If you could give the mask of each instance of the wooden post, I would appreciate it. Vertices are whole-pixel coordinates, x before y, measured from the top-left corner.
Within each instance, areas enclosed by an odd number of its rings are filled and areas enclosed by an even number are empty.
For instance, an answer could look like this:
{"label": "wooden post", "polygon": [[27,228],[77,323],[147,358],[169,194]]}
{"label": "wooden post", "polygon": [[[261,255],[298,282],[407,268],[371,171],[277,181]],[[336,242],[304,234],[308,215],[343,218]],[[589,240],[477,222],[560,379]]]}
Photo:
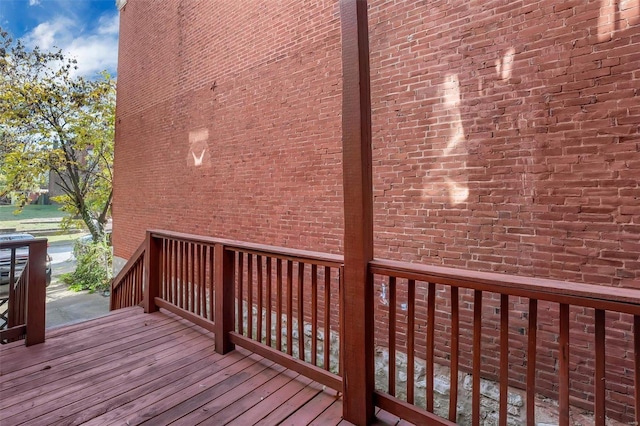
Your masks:
{"label": "wooden post", "polygon": [[46,264],[47,242],[46,238],[31,243],[29,249],[27,296],[26,325],[27,329],[26,332],[25,345],[29,346],[45,342],[45,324],[46,282]]}
{"label": "wooden post", "polygon": [[159,260],[160,258],[160,245],[157,239],[153,237],[151,231],[147,231],[146,236],[146,247],[144,261],[144,269],[145,279],[143,284],[144,288],[143,297],[144,313],[150,313],[158,311],[158,308],[155,303],[155,299],[159,294],[160,268]]}
{"label": "wooden post", "polygon": [[233,350],[234,346],[230,340],[230,334],[233,330],[234,323],[234,295],[235,253],[232,251],[226,251],[223,244],[216,244],[214,249],[215,291],[215,351],[220,354],[225,354]]}
{"label": "wooden post", "polygon": [[342,124],[343,140],[343,173],[345,226],[344,249],[344,291],[341,305],[343,310],[342,336],[344,353],[343,386],[343,418],[360,426],[370,423],[374,417],[373,394],[374,390],[373,335],[373,282],[368,266],[373,257],[373,228],[371,118],[367,5],[367,0],[341,0],[343,95]]}

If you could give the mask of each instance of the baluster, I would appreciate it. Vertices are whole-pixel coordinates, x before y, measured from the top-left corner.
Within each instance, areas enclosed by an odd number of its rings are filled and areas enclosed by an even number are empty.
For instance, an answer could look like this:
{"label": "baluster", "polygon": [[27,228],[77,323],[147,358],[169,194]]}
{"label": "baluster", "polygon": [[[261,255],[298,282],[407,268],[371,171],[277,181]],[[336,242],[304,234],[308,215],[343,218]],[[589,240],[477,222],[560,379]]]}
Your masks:
{"label": "baluster", "polygon": [[[459,357],[459,287],[452,286],[450,294],[451,314],[451,357],[450,382],[449,420],[456,423],[457,413],[458,387]],[[428,386],[428,392],[431,388],[431,394],[428,399],[433,405],[433,386]],[[435,306],[435,299],[432,303],[433,298],[429,294],[429,304],[433,303]],[[434,327],[429,327],[428,333],[435,333]],[[433,377],[433,367],[428,377]],[[427,347],[434,347],[433,343]],[[430,340],[434,339],[432,336]]]}
{"label": "baluster", "polygon": [[267,276],[266,303],[267,301],[266,310],[266,342],[267,346],[272,347],[272,322],[271,318],[272,312],[272,258],[267,256],[266,262]]}
{"label": "baluster", "polygon": [[537,299],[529,299],[529,311],[528,338],[527,361],[526,397],[527,401],[527,426],[535,426],[535,406],[536,384],[536,355],[537,333]]}
{"label": "baluster", "polygon": [[560,328],[558,361],[559,371],[559,414],[560,426],[569,426],[569,339],[569,304],[560,304]]}
{"label": "baluster", "polygon": [[263,288],[262,290],[263,282],[263,265],[262,256],[258,255],[257,258],[257,300],[258,298],[257,308],[258,312],[257,317],[257,341],[262,343],[262,323],[263,301]]}
{"label": "baluster", "polygon": [[293,318],[293,287],[292,283],[293,267],[293,263],[291,260],[287,260],[287,310],[286,314],[287,320],[287,354],[292,355],[293,338],[292,334],[293,328],[292,320]]}
{"label": "baluster", "polygon": [[311,270],[311,277],[312,281],[311,285],[312,289],[311,306],[311,322],[312,332],[311,345],[311,363],[315,366],[317,366],[317,344],[318,320],[317,316],[318,302],[318,298],[317,265],[312,263]]}
{"label": "baluster", "polygon": [[508,360],[509,352],[509,338],[508,334],[509,320],[509,298],[508,294],[501,294],[500,301],[500,374],[499,378],[500,382],[499,411],[499,426],[507,426],[507,406],[508,386],[509,378],[508,374],[509,364]]}
{"label": "baluster", "polygon": [[[210,320],[215,321],[215,293],[215,250],[216,250],[215,246],[208,246],[207,260],[209,273],[208,284],[209,288],[208,295],[209,310]],[[233,254],[233,260],[235,263],[236,256],[234,251]],[[241,274],[241,269],[233,268]],[[235,279],[235,275],[233,278]]]}
{"label": "baluster", "polygon": [[253,326],[253,273],[253,253],[247,253],[247,334],[250,339],[254,339]]}
{"label": "baluster", "polygon": [[390,276],[389,279],[389,373],[388,392],[391,396],[395,396],[396,392],[396,322],[397,318],[396,309],[396,277]]}
{"label": "baluster", "polygon": [[330,370],[330,324],[331,300],[331,292],[330,288],[331,284],[331,271],[330,267],[326,266],[325,269],[325,296],[324,329],[325,329],[324,336],[324,369],[328,371]]}
{"label": "baluster", "polygon": [[304,274],[305,264],[301,262],[298,262],[298,278],[297,282],[298,286],[297,291],[298,305],[297,309],[298,325],[298,341],[299,359],[303,361],[305,360],[304,340],[304,311],[303,307],[304,303],[304,293],[303,289],[304,285]]}
{"label": "baluster", "polygon": [[594,399],[595,397],[594,408],[595,422],[596,426],[605,426],[605,405],[606,401],[605,384],[605,310],[595,309],[595,316],[595,388]]}
{"label": "baluster", "polygon": [[426,360],[427,365],[426,388],[426,405],[428,411],[433,412],[433,404],[434,396],[433,392],[434,384],[434,366],[435,358],[434,354],[435,342],[435,315],[436,293],[436,288],[435,283],[428,283],[428,293],[427,297],[428,301],[427,310],[427,337]]}
{"label": "baluster", "polygon": [[415,351],[414,347],[415,337],[415,280],[408,280],[408,296],[407,301],[408,305],[407,332],[407,403],[414,404],[414,380],[415,364],[414,360],[415,356]]}
{"label": "baluster", "polygon": [[195,261],[195,243],[189,243],[188,248],[189,267],[188,270],[190,276],[188,288],[189,290],[189,303],[188,310],[193,313],[195,313],[195,282],[196,278]]}
{"label": "baluster", "polygon": [[244,253],[239,251],[237,255],[237,262],[238,266],[237,271],[237,278],[238,282],[237,286],[238,290],[237,303],[237,329],[239,334],[244,335],[244,322],[243,313],[244,309],[243,304],[243,287],[244,267],[243,263],[244,259]]}
{"label": "baluster", "polygon": [[480,385],[481,363],[481,335],[482,325],[481,321],[482,317],[482,291],[474,290],[474,312],[473,339],[472,384],[472,425],[477,426],[480,424]]}
{"label": "baluster", "polygon": [[635,417],[635,421],[636,425],[640,425],[640,316],[634,314],[634,386],[634,399]]}
{"label": "baluster", "polygon": [[276,346],[277,350],[282,351],[282,287],[283,283],[282,270],[282,259],[277,259],[276,268],[276,295],[277,299],[276,314]]}

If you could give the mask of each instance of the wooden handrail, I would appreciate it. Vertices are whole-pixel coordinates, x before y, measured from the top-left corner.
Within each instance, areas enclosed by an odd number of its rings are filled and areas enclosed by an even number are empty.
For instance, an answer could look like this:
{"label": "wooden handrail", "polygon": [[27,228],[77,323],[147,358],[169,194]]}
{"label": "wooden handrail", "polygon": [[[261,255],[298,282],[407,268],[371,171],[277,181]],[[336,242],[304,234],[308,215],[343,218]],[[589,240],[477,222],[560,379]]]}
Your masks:
{"label": "wooden handrail", "polygon": [[319,252],[287,248],[220,238],[209,237],[169,231],[159,230],[150,230],[151,236],[156,237],[183,240],[191,242],[212,245],[222,245],[228,250],[249,252],[255,254],[268,254],[273,257],[295,261],[304,260],[311,260],[320,265],[326,266],[339,267],[343,262],[343,256],[335,254],[330,254]]}
{"label": "wooden handrail", "polygon": [[145,255],[145,240],[143,242],[125,264],[125,265],[111,282],[110,299],[110,310],[113,310],[140,304],[142,300],[144,291],[143,268],[143,262]]}
{"label": "wooden handrail", "polygon": [[145,246],[143,241],[133,254],[127,261],[123,267],[116,276],[112,280],[112,290],[118,287],[121,283],[123,278],[129,273],[131,269],[140,258],[144,256],[145,250]]}
{"label": "wooden handrail", "polygon": [[478,290],[531,298],[599,309],[612,310],[635,315],[640,315],[640,290],[620,287],[610,287],[538,278],[517,276],[497,273],[475,271],[417,264],[397,261],[375,259],[369,263],[372,273],[428,282],[432,282]]}
{"label": "wooden handrail", "polygon": [[[534,424],[536,392],[557,398],[561,424],[569,424],[570,404],[595,411],[596,425],[604,425],[607,396],[605,383],[613,378],[606,377],[605,346],[607,326],[615,330],[615,325],[606,325],[605,312],[633,314],[634,349],[629,342],[629,351],[633,351],[634,381],[640,383],[640,349],[637,344],[640,333],[640,289],[616,288],[538,278],[531,278],[375,259],[369,263],[371,273],[384,279],[373,285],[389,285],[388,309],[381,310],[379,321],[389,323],[388,341],[390,365],[397,362],[396,339],[406,340],[406,400],[395,399],[395,368],[389,368],[388,391],[376,390],[376,400],[379,406],[401,417],[418,423],[449,424],[446,420],[433,421],[434,399],[433,371],[436,363],[450,366],[450,392],[448,422],[456,422],[458,370],[471,374],[472,424],[479,424],[481,416],[481,378],[499,382],[499,420],[506,425],[508,408],[508,386],[514,386],[526,392],[527,424]],[[580,330],[592,326],[595,331],[590,354],[582,356],[587,364],[589,355],[593,357],[592,400],[572,395],[570,375],[571,329]],[[539,389],[536,383],[538,376],[537,353],[539,344],[551,345],[556,351],[557,365],[548,367],[557,375],[556,390],[544,385]],[[425,402],[426,410],[415,405],[413,395],[414,353],[420,353],[428,371]],[[512,377],[509,361],[511,346],[515,341],[526,350],[527,369]],[[497,340],[489,344],[496,346],[496,353],[484,353],[486,322],[500,330]],[[509,333],[512,308],[519,315],[513,318],[521,323],[525,317],[529,326],[520,325],[520,334]],[[579,320],[570,315],[572,307],[593,309],[593,320],[585,312]],[[463,334],[471,341],[465,352],[461,352],[458,341]],[[400,320],[396,314],[396,305],[405,304],[407,316]],[[420,350],[414,348],[417,331],[426,335]],[[396,289],[401,281],[406,293],[400,301],[396,296]],[[461,309],[466,313],[466,332],[461,334]],[[636,421],[640,421],[640,405],[635,394]],[[434,345],[441,354],[444,350],[448,355],[434,360]],[[539,308],[549,313],[542,318],[538,316]],[[497,372],[490,371],[495,363],[500,363]],[[396,334],[396,323],[405,330]],[[422,297],[415,297],[419,285]],[[537,334],[539,328],[545,331],[543,337]],[[463,357],[467,365],[460,365]],[[368,303],[376,304],[372,297]],[[460,298],[462,290],[466,295]]]}

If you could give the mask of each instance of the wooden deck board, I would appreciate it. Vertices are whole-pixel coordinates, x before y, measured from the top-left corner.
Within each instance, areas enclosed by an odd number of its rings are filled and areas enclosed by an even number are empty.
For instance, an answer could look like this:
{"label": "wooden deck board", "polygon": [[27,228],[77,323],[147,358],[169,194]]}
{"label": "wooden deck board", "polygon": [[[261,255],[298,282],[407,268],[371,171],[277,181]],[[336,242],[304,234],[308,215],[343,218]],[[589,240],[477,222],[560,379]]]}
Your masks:
{"label": "wooden deck board", "polygon": [[[334,390],[325,389],[310,400],[300,409],[294,412],[282,422],[279,424],[293,426],[303,424],[310,424],[328,408],[335,402],[338,400],[337,394]],[[335,423],[332,423],[337,425],[341,421],[336,421]]]}
{"label": "wooden deck board", "polygon": [[[50,424],[52,420],[60,420],[74,415],[104,400],[136,387],[144,385],[164,376],[174,377],[173,372],[177,371],[181,374],[188,374],[199,367],[191,365],[207,356],[213,357],[215,352],[207,350],[206,342],[196,344],[170,354],[154,354],[145,358],[148,362],[136,363],[136,369],[125,363],[118,369],[111,370],[107,379],[99,369],[94,374],[82,380],[73,382],[67,386],[34,398],[27,398],[23,404],[16,404],[7,409],[3,408],[5,420],[20,422],[30,420],[37,424]],[[52,406],[58,407],[51,411]],[[203,366],[209,363],[207,359]]]}
{"label": "wooden deck board", "polygon": [[98,319],[48,331],[46,343],[26,348],[22,341],[0,347],[0,409],[3,426],[15,425],[138,424],[162,425],[174,422],[178,424],[279,424],[341,424],[342,401],[334,391],[324,391],[321,385],[247,351],[239,349],[223,356],[215,353],[212,334],[169,313],[144,314],[140,308],[127,308]]}
{"label": "wooden deck board", "polygon": [[[187,341],[195,338],[199,335],[195,332],[189,335],[179,336],[184,330],[167,324],[167,327],[160,330],[146,334],[136,339],[121,340],[105,346],[100,351],[88,350],[89,355],[78,356],[68,355],[41,366],[34,372],[5,382],[7,389],[0,391],[0,398],[9,398],[16,393],[26,392],[34,388],[34,381],[39,389],[50,382],[56,382],[59,387],[63,386],[64,381],[74,380],[78,381],[84,376],[96,374],[96,368],[106,378],[111,370],[117,370],[123,364],[128,364],[131,368],[134,362],[145,363],[145,356],[164,351],[169,354],[178,350],[175,345],[176,341]],[[132,361],[127,360],[135,353],[136,359]]]}

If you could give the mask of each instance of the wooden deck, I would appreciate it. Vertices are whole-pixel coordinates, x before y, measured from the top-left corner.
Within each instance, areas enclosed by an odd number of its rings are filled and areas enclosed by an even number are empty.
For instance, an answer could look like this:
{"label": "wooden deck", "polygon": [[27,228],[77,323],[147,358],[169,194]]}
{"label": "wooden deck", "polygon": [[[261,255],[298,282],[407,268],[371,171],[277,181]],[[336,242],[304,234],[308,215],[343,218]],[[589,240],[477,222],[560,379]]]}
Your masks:
{"label": "wooden deck", "polygon": [[[116,310],[106,317],[48,331],[45,343],[28,347],[21,341],[2,346],[0,350],[0,423],[4,426],[23,424],[35,425],[110,424],[134,425],[143,423],[152,425],[173,424],[190,425],[201,424],[229,424],[348,425],[342,418],[342,399],[336,392],[241,348],[223,356],[215,353],[212,334],[169,313],[144,314],[140,307]],[[398,419],[385,413],[380,413],[378,424],[391,425],[399,423]]]}

